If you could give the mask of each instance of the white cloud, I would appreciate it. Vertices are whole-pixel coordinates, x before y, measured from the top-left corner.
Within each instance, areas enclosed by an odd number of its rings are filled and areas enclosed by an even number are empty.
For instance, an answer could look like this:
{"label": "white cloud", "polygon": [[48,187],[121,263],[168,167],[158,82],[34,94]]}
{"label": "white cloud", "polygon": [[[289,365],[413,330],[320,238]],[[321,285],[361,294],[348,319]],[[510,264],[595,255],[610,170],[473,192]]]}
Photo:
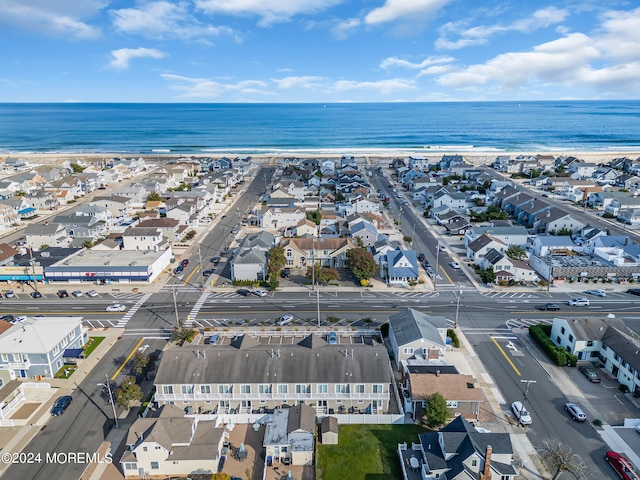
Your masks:
{"label": "white cloud", "polygon": [[[437,48],[453,50],[475,45],[485,44],[488,38],[497,34],[513,31],[524,33],[528,33],[538,29],[544,28],[561,23],[566,19],[569,14],[568,10],[549,7],[535,11],[530,17],[517,20],[507,25],[496,24],[485,26],[479,26],[463,29],[461,22],[454,23],[449,21],[440,28],[441,37],[436,40],[435,44]],[[460,38],[456,40],[447,39],[447,35],[452,33],[459,34]]]}
{"label": "white cloud", "polygon": [[361,20],[357,18],[352,18],[342,21],[341,21],[334,26],[330,30],[335,39],[343,40],[347,38],[355,29],[361,25]]}
{"label": "white cloud", "polygon": [[408,20],[415,20],[415,16],[427,16],[432,14],[452,0],[386,0],[385,4],[381,7],[374,9],[365,16],[365,22],[368,24],[380,24],[390,22],[401,19]]}
{"label": "white cloud", "polygon": [[331,88],[332,91],[340,92],[358,90],[373,90],[377,91],[381,94],[387,95],[402,91],[413,90],[418,88],[415,81],[406,79],[392,79],[377,81],[360,81],[340,80],[335,82]]}
{"label": "white cloud", "polygon": [[12,26],[19,26],[26,29],[49,35],[66,36],[82,39],[93,39],[100,36],[100,29],[81,20],[97,14],[107,4],[106,0],[61,0],[57,1],[41,0],[0,0],[0,22]]}
{"label": "white cloud", "polygon": [[396,57],[389,57],[383,60],[380,65],[380,68],[387,70],[394,67],[398,67],[410,69],[423,69],[431,65],[449,63],[455,60],[453,57],[445,56],[433,57],[435,56],[430,56],[418,63],[414,63],[407,60]]}
{"label": "white cloud", "polygon": [[273,94],[267,90],[267,83],[259,80],[247,80],[236,83],[223,83],[205,78],[190,77],[172,74],[161,74],[161,77],[166,80],[172,82],[170,88],[181,93],[179,98],[198,100],[211,100],[220,98],[223,95],[229,93],[245,95],[254,95],[258,94],[262,96]]}
{"label": "white cloud", "polygon": [[518,88],[533,80],[563,84],[571,84],[577,81],[583,73],[587,71],[589,62],[600,58],[600,53],[593,46],[590,38],[583,34],[575,33],[562,38],[536,46],[531,52],[511,52],[499,55],[483,64],[469,66],[464,70],[449,73],[439,78],[438,83],[444,86],[456,88],[474,88],[490,83],[495,83],[507,88]]}
{"label": "white cloud", "polygon": [[316,13],[342,3],[343,0],[195,0],[196,7],[208,13],[221,13],[239,16],[257,16],[261,17],[258,25],[267,26],[277,22],[282,22],[287,21],[297,15]]}
{"label": "white cloud", "polygon": [[121,48],[123,49],[113,50],[110,54],[114,57],[110,63],[110,66],[117,69],[125,69],[129,68],[131,59],[143,58],[154,58],[158,59],[163,58],[167,55],[161,51],[156,49],[144,48],[138,48],[134,49],[126,48]]}
{"label": "white cloud", "polygon": [[271,79],[280,89],[308,88],[318,88],[327,80],[322,77],[318,76],[292,76],[279,79]]}
{"label": "white cloud", "polygon": [[189,39],[198,37],[215,36],[222,34],[233,35],[233,30],[227,27],[219,27],[200,24],[189,11],[187,3],[172,3],[165,1],[154,1],[142,5],[138,8],[127,8],[111,11],[114,28],[119,32],[139,35],[152,38],[172,37],[176,38]]}
{"label": "white cloud", "polygon": [[620,61],[629,61],[640,60],[640,8],[630,11],[612,11],[606,12],[603,17],[602,32],[595,40],[599,48],[603,50],[607,55]]}

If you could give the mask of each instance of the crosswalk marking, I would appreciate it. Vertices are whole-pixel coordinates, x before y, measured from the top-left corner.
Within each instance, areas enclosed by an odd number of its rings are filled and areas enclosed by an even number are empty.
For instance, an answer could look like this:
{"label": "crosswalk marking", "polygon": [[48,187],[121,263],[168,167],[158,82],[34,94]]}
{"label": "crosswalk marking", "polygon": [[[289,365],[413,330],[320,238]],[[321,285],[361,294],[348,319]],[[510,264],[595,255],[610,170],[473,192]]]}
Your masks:
{"label": "crosswalk marking", "polygon": [[482,295],[489,298],[538,298],[536,295],[528,293],[522,292],[482,292]]}
{"label": "crosswalk marking", "polygon": [[197,301],[194,305],[185,322],[185,326],[188,327],[192,326],[200,310],[203,306],[209,296],[209,292],[204,292]]}
{"label": "crosswalk marking", "polygon": [[126,313],[120,320],[116,326],[119,328],[124,328],[127,324],[129,320],[133,317],[138,310],[152,295],[152,293],[147,293],[142,296]]}

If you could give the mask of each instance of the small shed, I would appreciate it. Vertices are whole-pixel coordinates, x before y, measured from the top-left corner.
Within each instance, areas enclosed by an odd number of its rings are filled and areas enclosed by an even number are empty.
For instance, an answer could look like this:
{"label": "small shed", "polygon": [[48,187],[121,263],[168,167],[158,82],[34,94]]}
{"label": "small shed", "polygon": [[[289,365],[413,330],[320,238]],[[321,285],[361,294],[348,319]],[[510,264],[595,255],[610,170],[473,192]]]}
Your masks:
{"label": "small shed", "polygon": [[336,416],[327,416],[322,418],[321,425],[321,442],[326,445],[333,444],[338,444],[338,422]]}

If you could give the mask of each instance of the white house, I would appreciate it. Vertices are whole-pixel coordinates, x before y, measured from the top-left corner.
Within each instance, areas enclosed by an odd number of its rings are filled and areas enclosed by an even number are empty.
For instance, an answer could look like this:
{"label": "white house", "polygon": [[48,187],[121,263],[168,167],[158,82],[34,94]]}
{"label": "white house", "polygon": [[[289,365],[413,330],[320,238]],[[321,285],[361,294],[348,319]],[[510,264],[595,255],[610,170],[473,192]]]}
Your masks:
{"label": "white house", "polygon": [[403,364],[414,363],[428,363],[433,364],[444,363],[448,322],[445,317],[428,315],[411,308],[407,308],[396,314],[389,317],[389,341],[393,358],[399,371]]}

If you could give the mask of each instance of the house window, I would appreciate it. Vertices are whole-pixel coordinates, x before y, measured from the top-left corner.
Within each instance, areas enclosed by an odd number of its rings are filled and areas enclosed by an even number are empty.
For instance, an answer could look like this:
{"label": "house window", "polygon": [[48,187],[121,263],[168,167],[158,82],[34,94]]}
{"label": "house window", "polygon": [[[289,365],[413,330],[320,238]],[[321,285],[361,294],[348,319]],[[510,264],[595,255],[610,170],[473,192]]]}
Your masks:
{"label": "house window", "polygon": [[194,393],[194,389],[193,385],[182,385],[181,388],[181,393],[184,394],[192,394]]}
{"label": "house window", "polygon": [[412,355],[414,351],[414,349],[410,347],[407,347],[403,349],[403,353],[407,355]]}
{"label": "house window", "polygon": [[345,394],[343,393],[348,393],[348,386],[345,384],[336,384],[335,387],[335,393],[340,393]]}
{"label": "house window", "polygon": [[227,394],[231,393],[228,385],[218,385],[218,393],[221,394]]}
{"label": "house window", "polygon": [[280,384],[279,386],[278,384],[278,393],[281,394],[287,394],[288,392],[288,385],[284,384]]}
{"label": "house window", "polygon": [[262,384],[258,386],[260,395],[261,394],[268,394],[272,393],[271,385],[269,384]]}
{"label": "house window", "polygon": [[565,327],[561,327],[561,334],[564,335],[565,333]]}
{"label": "house window", "polygon": [[171,385],[163,385],[162,390],[163,394],[173,394],[173,386]]}
{"label": "house window", "polygon": [[587,341],[587,347],[591,347],[595,344],[594,343],[593,341]]}
{"label": "house window", "polygon": [[2,362],[8,362],[9,360],[8,355],[3,353],[2,355],[1,353],[1,358]]}
{"label": "house window", "polygon": [[457,408],[458,406],[458,401],[447,400],[447,407],[450,408]]}
{"label": "house window", "polygon": [[378,394],[383,393],[383,386],[380,384],[374,384],[372,387],[372,392]]}
{"label": "house window", "polygon": [[356,384],[354,387],[356,395],[357,394],[364,394],[365,392],[365,385],[363,384]]}
{"label": "house window", "polygon": [[478,465],[477,460],[478,459],[473,459],[471,463],[472,467],[476,467]]}
{"label": "house window", "polygon": [[309,389],[307,385],[303,384],[296,384],[296,393],[298,394],[302,394],[309,393]]}
{"label": "house window", "polygon": [[317,393],[320,394],[327,394],[328,392],[328,385],[326,384],[318,384],[317,387]]}
{"label": "house window", "polygon": [[573,342],[574,338],[572,334],[570,334],[568,338],[569,342]]}
{"label": "house window", "polygon": [[292,257],[293,255],[293,254],[292,250],[288,249],[287,251],[286,249],[286,256],[288,257]]}
{"label": "house window", "polygon": [[205,394],[210,394],[211,392],[211,386],[209,385],[201,385],[200,388],[200,393]]}
{"label": "house window", "polygon": [[559,336],[556,337],[556,341],[559,345],[561,342],[561,337]]}
{"label": "house window", "polygon": [[251,392],[251,386],[247,384],[243,384],[245,385],[241,385],[241,393],[244,394],[250,394]]}
{"label": "house window", "polygon": [[143,446],[143,449],[142,447],[143,452],[147,452],[148,451],[148,447],[147,446]]}
{"label": "house window", "polygon": [[161,450],[162,448],[161,446],[157,445],[155,446],[155,450]]}
{"label": "house window", "polygon": [[159,462],[150,462],[150,466],[152,470],[158,470],[159,468]]}
{"label": "house window", "polygon": [[137,470],[137,463],[133,462],[126,462],[124,465],[125,470]]}

